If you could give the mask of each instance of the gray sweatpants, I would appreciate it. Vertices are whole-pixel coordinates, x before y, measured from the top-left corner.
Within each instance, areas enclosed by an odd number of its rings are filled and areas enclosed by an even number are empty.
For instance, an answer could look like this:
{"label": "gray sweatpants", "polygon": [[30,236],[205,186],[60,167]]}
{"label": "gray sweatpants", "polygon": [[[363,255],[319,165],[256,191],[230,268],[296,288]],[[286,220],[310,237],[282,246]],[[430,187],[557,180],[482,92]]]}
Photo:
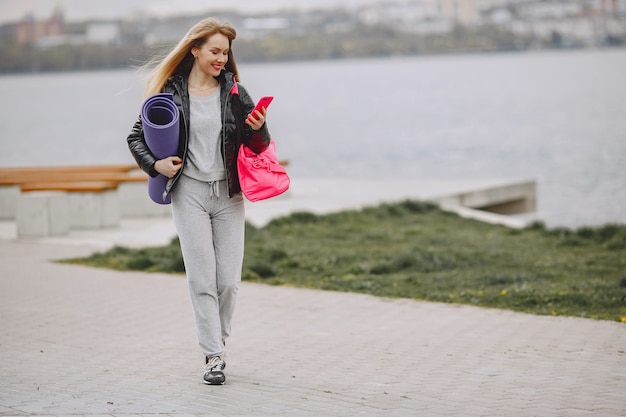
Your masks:
{"label": "gray sweatpants", "polygon": [[180,240],[196,327],[199,345],[205,356],[218,356],[224,354],[223,340],[227,339],[231,331],[231,322],[235,307],[238,288],[241,278],[244,248],[245,215],[244,202],[241,194],[229,199],[226,181],[210,183],[200,181],[181,175],[172,194],[172,209],[174,219]]}

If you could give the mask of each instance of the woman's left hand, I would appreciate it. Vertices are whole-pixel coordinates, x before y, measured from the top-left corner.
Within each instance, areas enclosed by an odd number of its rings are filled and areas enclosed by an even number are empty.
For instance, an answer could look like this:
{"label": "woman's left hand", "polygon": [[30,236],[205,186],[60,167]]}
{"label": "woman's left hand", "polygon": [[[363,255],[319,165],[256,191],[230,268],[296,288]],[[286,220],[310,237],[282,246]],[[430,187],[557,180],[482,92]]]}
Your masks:
{"label": "woman's left hand", "polygon": [[246,118],[246,122],[254,131],[261,129],[261,128],[265,122],[267,112],[265,107],[262,107],[260,112],[257,110],[253,115],[252,113]]}

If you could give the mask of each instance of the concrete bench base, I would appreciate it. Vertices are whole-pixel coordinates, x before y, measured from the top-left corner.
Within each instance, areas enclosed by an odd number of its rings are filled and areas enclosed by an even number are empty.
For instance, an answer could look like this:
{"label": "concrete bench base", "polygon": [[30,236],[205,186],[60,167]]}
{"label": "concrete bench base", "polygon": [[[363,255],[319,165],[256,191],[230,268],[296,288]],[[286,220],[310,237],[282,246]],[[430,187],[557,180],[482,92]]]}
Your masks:
{"label": "concrete bench base", "polygon": [[147,182],[143,183],[128,183],[119,184],[118,189],[120,201],[121,218],[128,218],[163,217],[171,216],[171,205],[166,205],[158,204],[151,200],[148,194],[148,186]]}
{"label": "concrete bench base", "polygon": [[67,194],[62,192],[33,192],[20,195],[17,200],[16,220],[18,237],[37,237],[60,236],[67,235],[69,231],[70,215],[68,199]]}
{"label": "concrete bench base", "polygon": [[67,192],[69,206],[70,220],[69,224],[71,229],[97,229],[118,227],[120,224],[120,215],[119,198],[117,190],[110,190],[98,192]]}
{"label": "concrete bench base", "polygon": [[17,201],[16,221],[18,237],[41,237],[66,235],[70,230],[114,228],[120,226],[120,216],[119,197],[116,189],[107,191],[93,192],[32,191],[24,192],[19,195]]}
{"label": "concrete bench base", "polygon": [[20,194],[20,185],[6,185],[4,186],[0,186],[0,220],[11,220],[15,219],[16,211],[16,203]]}

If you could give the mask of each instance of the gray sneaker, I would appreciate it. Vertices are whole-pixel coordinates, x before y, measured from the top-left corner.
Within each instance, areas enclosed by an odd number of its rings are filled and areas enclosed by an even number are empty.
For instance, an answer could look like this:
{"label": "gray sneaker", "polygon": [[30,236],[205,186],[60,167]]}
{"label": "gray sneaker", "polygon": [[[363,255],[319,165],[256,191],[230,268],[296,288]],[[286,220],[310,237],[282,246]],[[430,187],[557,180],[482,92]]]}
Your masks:
{"label": "gray sneaker", "polygon": [[220,385],[225,383],[225,376],[224,371],[226,364],[223,359],[223,357],[218,356],[214,357],[210,357],[206,358],[206,362],[203,380],[204,383],[210,385]]}

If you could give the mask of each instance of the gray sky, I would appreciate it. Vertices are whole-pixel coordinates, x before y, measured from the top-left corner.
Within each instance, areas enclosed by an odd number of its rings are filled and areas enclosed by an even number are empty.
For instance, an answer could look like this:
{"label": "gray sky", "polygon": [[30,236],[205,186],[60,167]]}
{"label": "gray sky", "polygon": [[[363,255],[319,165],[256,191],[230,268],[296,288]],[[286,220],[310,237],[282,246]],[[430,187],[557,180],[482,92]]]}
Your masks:
{"label": "gray sky", "polygon": [[226,9],[251,12],[270,11],[282,8],[286,8],[306,10],[318,7],[327,7],[339,5],[347,7],[376,3],[376,0],[237,0],[233,1],[217,0],[76,0],[0,0],[0,23],[18,20],[32,12],[37,19],[49,17],[56,6],[60,6],[64,9],[66,20],[72,21],[90,18],[111,18],[130,17],[137,14],[149,13],[158,15],[177,14],[182,14],[190,12],[200,12],[210,10],[222,10]]}

